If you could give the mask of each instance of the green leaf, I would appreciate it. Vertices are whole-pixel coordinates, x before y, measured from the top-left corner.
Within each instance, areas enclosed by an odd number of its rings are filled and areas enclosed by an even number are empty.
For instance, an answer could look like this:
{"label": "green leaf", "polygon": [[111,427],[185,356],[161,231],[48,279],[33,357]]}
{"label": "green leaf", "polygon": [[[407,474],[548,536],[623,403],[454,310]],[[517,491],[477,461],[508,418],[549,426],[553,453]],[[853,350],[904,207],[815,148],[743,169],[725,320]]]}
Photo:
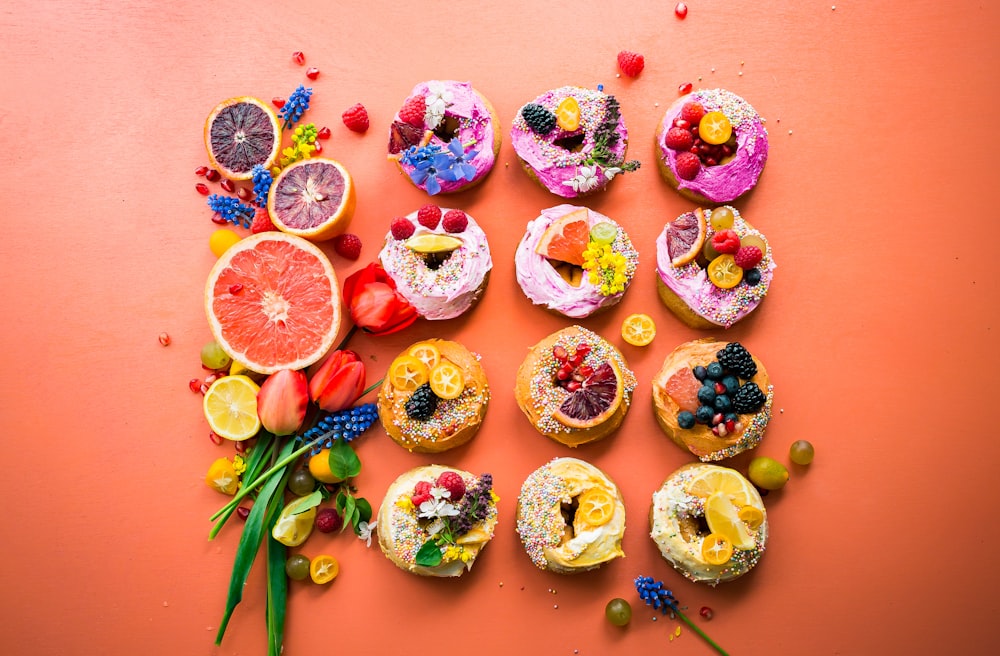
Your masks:
{"label": "green leaf", "polygon": [[354,450],[349,444],[338,440],[333,443],[329,453],[329,463],[331,471],[336,477],[343,479],[351,478],[358,475],[361,470],[361,462]]}
{"label": "green leaf", "polygon": [[319,505],[323,499],[323,494],[318,490],[316,490],[306,497],[301,497],[293,502],[295,507],[290,511],[289,515],[296,515],[306,511]]}
{"label": "green leaf", "polygon": [[428,539],[421,547],[418,551],[415,557],[415,563],[420,566],[433,567],[439,565],[442,560],[442,554],[438,546],[433,539]]}
{"label": "green leaf", "polygon": [[347,495],[342,488],[337,493],[335,500],[335,507],[340,514],[343,516],[343,511],[345,506]]}
{"label": "green leaf", "polygon": [[356,507],[359,512],[359,522],[362,521],[366,522],[370,521],[373,513],[370,503],[364,498],[356,498]]}
{"label": "green leaf", "polygon": [[268,641],[268,656],[281,656],[287,605],[287,590],[288,580],[285,570],[285,564],[287,556],[287,547],[273,538],[270,531],[281,514],[281,495],[275,495],[271,501],[271,507],[266,524],[268,528],[267,541],[267,585],[266,618]]}
{"label": "green leaf", "polygon": [[345,493],[345,500],[342,512],[343,521],[341,528],[341,532],[349,525],[353,525],[352,520],[353,516],[356,511],[356,502],[353,496]]}

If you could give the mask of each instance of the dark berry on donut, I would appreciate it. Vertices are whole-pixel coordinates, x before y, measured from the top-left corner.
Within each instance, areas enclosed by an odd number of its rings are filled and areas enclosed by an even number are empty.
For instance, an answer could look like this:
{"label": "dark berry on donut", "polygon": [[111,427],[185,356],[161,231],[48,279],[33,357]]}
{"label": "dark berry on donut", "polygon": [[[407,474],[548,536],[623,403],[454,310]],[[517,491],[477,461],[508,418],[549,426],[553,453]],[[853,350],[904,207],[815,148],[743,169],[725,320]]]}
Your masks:
{"label": "dark berry on donut", "polygon": [[744,414],[757,412],[764,404],[767,399],[756,383],[749,382],[741,386],[733,398],[733,407],[737,413]]}
{"label": "dark berry on donut", "polygon": [[739,342],[729,342],[723,349],[719,350],[716,354],[719,364],[726,369],[745,380],[751,379],[757,372],[757,367],[750,354]]}
{"label": "dark berry on donut", "polygon": [[555,114],[544,107],[536,103],[527,103],[521,110],[521,114],[530,129],[537,134],[541,135],[545,135],[552,131],[556,125],[557,120]]}

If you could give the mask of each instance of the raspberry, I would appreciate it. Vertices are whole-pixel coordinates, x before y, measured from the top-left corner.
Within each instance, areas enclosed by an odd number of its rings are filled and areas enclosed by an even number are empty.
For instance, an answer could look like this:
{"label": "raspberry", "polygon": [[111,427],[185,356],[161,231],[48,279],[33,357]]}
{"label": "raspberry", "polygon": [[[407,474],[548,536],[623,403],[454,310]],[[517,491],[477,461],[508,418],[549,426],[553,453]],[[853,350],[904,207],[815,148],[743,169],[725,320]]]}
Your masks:
{"label": "raspberry", "polygon": [[637,77],[642,71],[644,67],[644,57],[640,54],[627,51],[620,51],[617,56],[617,62],[620,69],[627,77]]}
{"label": "raspberry", "polygon": [[428,493],[414,493],[411,497],[411,501],[418,510],[420,506],[424,502],[432,500],[432,496]]}
{"label": "raspberry", "polygon": [[429,204],[421,207],[418,211],[417,219],[420,224],[431,230],[435,229],[438,225],[441,219],[442,213],[440,208],[435,205]]}
{"label": "raspberry", "polygon": [[249,230],[253,234],[269,231],[277,231],[277,229],[272,222],[266,209],[260,208],[256,208],[253,220]]}
{"label": "raspberry", "polygon": [[465,213],[460,210],[450,210],[443,216],[442,225],[447,232],[452,233],[461,233],[468,227],[468,219]]}
{"label": "raspberry", "polygon": [[342,119],[346,127],[352,131],[362,133],[366,132],[369,127],[369,118],[366,108],[359,102],[342,113]]}
{"label": "raspberry", "polygon": [[356,260],[359,258],[362,246],[362,242],[358,236],[353,234],[343,234],[336,237],[333,241],[334,250],[341,256],[350,260]]}
{"label": "raspberry", "polygon": [[699,172],[701,165],[699,158],[695,155],[689,152],[681,152],[676,159],[676,171],[678,177],[684,180],[692,180]]}
{"label": "raspberry", "polygon": [[339,530],[343,524],[343,520],[341,516],[335,509],[329,508],[325,508],[318,511],[315,518],[315,526],[320,532],[329,533]]}
{"label": "raspberry", "polygon": [[426,481],[419,481],[414,488],[414,494],[430,494],[431,486],[430,482]]}
{"label": "raspberry", "polygon": [[391,233],[396,240],[404,240],[413,235],[415,228],[410,220],[404,217],[395,217],[390,224],[390,229]]}
{"label": "raspberry", "polygon": [[738,248],[734,256],[735,264],[744,270],[754,269],[761,260],[763,255],[759,247],[755,246],[746,246]]}
{"label": "raspberry", "polygon": [[447,471],[438,476],[437,482],[437,486],[447,489],[450,493],[449,500],[453,503],[458,501],[464,496],[466,489],[464,480],[458,472],[451,471]]}
{"label": "raspberry", "polygon": [[424,118],[426,110],[426,102],[424,96],[412,96],[405,101],[403,106],[398,113],[401,121],[415,127],[422,128],[424,124]]}
{"label": "raspberry", "polygon": [[735,254],[740,248],[740,240],[736,232],[732,230],[727,229],[716,232],[713,236],[711,242],[712,247],[720,254]]}
{"label": "raspberry", "polygon": [[701,119],[706,114],[704,107],[698,101],[692,101],[684,104],[681,109],[681,118],[687,121],[692,125],[698,125]]}
{"label": "raspberry", "polygon": [[688,130],[677,127],[668,129],[665,140],[665,145],[672,150],[681,151],[689,151],[694,143],[693,135]]}

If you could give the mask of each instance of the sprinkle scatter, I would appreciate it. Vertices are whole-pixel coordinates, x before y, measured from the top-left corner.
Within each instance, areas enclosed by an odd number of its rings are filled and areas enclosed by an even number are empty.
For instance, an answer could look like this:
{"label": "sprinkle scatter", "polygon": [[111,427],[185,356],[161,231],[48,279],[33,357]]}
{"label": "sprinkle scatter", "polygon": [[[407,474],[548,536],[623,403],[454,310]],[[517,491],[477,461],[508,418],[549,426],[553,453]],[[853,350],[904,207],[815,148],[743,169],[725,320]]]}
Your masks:
{"label": "sprinkle scatter", "polygon": [[557,505],[568,496],[568,486],[562,478],[553,474],[550,467],[542,467],[531,474],[523,484],[518,500],[520,509],[516,530],[521,537],[528,555],[534,564],[542,569],[546,568],[545,548],[558,546],[563,533],[564,523],[560,515],[549,512],[552,507]]}

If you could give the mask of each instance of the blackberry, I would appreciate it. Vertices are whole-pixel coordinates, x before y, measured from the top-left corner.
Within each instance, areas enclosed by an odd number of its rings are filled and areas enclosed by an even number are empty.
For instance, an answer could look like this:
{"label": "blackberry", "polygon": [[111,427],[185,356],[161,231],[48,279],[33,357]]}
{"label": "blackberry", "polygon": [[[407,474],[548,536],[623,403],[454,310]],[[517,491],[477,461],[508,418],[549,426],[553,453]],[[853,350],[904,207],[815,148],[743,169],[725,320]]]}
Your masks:
{"label": "blackberry", "polygon": [[740,414],[744,414],[757,412],[763,405],[767,399],[756,383],[748,382],[740,387],[734,396],[732,400],[734,410]]}
{"label": "blackberry", "polygon": [[544,107],[536,103],[527,103],[521,110],[521,114],[530,129],[535,133],[541,135],[547,135],[556,125],[556,116]]}
{"label": "blackberry", "polygon": [[689,429],[694,427],[696,423],[695,417],[690,411],[680,411],[677,416],[677,422],[680,428],[685,429]]}
{"label": "blackberry", "polygon": [[719,363],[729,371],[746,380],[751,379],[757,372],[757,367],[748,351],[738,342],[732,342],[727,344],[723,349],[716,353]]}
{"label": "blackberry", "polygon": [[434,393],[431,389],[429,383],[424,383],[415,390],[409,399],[405,402],[405,409],[408,417],[415,420],[422,421],[429,419],[436,410],[439,398]]}

